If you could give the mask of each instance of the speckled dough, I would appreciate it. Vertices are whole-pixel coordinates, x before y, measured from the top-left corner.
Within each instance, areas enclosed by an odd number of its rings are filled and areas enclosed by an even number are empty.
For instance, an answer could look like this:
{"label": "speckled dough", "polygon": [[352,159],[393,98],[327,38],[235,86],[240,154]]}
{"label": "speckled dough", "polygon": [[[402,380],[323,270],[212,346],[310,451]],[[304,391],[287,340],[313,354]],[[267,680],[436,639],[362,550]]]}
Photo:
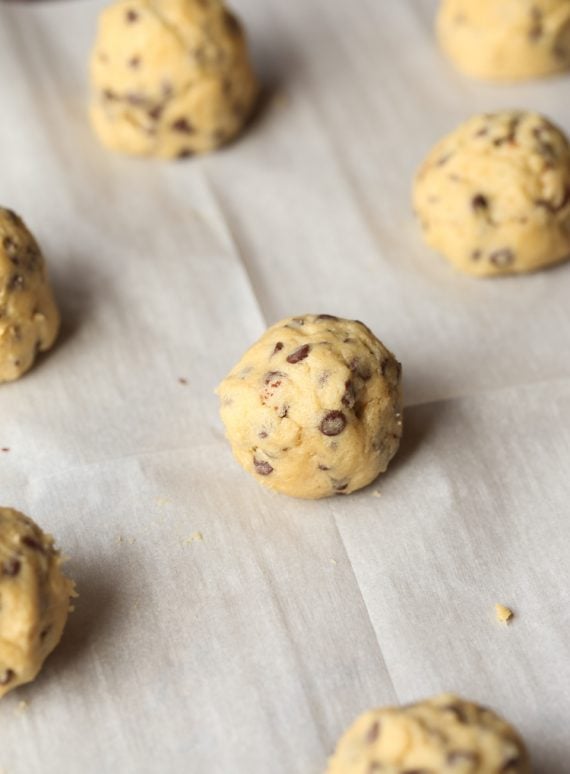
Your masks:
{"label": "speckled dough", "polygon": [[272,327],[246,353],[217,389],[221,400],[221,415],[235,456],[242,466],[268,488],[296,497],[313,499],[338,494],[347,494],[367,485],[385,470],[398,447],[402,430],[400,384],[401,365],[364,324],[327,315],[306,315],[283,320]]}
{"label": "speckled dough", "polygon": [[12,509],[0,508],[0,697],[19,685],[32,681],[38,674],[45,659],[57,645],[61,637],[68,614],[70,597],[75,595],[73,582],[62,574],[60,553],[54,548],[53,539],[44,533],[31,519]]}
{"label": "speckled dough", "polygon": [[335,754],[329,762],[327,774],[530,774],[530,763],[524,744],[515,730],[494,712],[449,694],[443,695],[407,707],[377,709],[361,714],[339,741]]}
{"label": "speckled dough", "polygon": [[36,242],[20,218],[10,210],[0,208],[0,383],[17,379],[32,366],[38,351],[44,351],[52,346],[57,335],[60,319],[47,278],[44,261]]}
{"label": "speckled dough", "polygon": [[542,76],[568,68],[570,64],[570,0],[444,0],[441,5],[437,22],[437,31],[440,45],[459,70],[471,76],[487,79],[511,81]]}
{"label": "speckled dough", "polygon": [[439,142],[425,160],[416,177],[413,196],[415,210],[421,222],[425,239],[429,245],[443,254],[459,269],[477,276],[509,274],[534,271],[566,259],[570,254],[570,146],[562,132],[545,118],[537,114],[513,111],[473,117]]}
{"label": "speckled dough", "polygon": [[168,158],[185,157],[213,149],[232,139],[241,130],[251,113],[258,91],[256,80],[251,68],[245,39],[240,23],[220,0],[120,0],[103,11],[100,18],[99,30],[91,61],[92,100],[91,117],[95,131],[105,146],[124,153]]}

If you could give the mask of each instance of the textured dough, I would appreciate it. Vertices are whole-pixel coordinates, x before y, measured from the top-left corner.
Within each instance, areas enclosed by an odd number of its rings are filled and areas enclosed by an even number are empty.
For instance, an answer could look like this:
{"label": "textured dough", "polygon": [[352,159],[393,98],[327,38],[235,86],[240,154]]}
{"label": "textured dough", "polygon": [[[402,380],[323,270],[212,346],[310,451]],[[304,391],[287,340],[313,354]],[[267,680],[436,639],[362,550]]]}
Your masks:
{"label": "textured dough", "polygon": [[444,255],[461,270],[479,276],[517,273],[538,270],[567,258],[570,254],[570,144],[560,130],[539,114],[511,111],[473,117],[439,142],[429,154],[416,176],[413,195],[415,210],[420,219],[426,243]]}
{"label": "textured dough", "polygon": [[529,758],[521,738],[509,724],[492,711],[449,694],[445,694],[407,707],[377,709],[361,714],[339,741],[335,754],[329,762],[327,774],[531,774]]}
{"label": "textured dough", "polygon": [[364,324],[327,315],[307,315],[284,320],[271,327],[245,354],[217,389],[221,402],[221,416],[234,454],[240,464],[268,488],[293,496],[312,499],[351,492],[367,485],[385,470],[398,447],[402,430],[400,384],[401,365]]}
{"label": "textured dough", "polygon": [[570,0],[444,0],[441,5],[437,23],[437,31],[440,45],[459,70],[471,76],[487,79],[511,81],[542,76],[566,69],[570,66]]}
{"label": "textured dough", "polygon": [[31,519],[12,509],[0,508],[0,697],[19,685],[32,681],[38,674],[45,659],[57,645],[61,637],[68,614],[70,597],[75,595],[73,582],[62,574],[60,553],[54,548],[53,539],[44,533]]}
{"label": "textured dough", "polygon": [[95,131],[105,146],[124,153],[169,158],[181,158],[216,148],[237,135],[249,117],[258,92],[256,80],[250,65],[245,38],[240,23],[220,0],[120,0],[103,11],[100,18],[98,34],[91,60],[92,101],[91,118]]}
{"label": "textured dough", "polygon": [[10,210],[0,208],[0,383],[17,379],[32,366],[37,352],[49,349],[53,344],[57,335],[60,320],[51,289],[48,283],[44,261],[37,243],[20,218]]}

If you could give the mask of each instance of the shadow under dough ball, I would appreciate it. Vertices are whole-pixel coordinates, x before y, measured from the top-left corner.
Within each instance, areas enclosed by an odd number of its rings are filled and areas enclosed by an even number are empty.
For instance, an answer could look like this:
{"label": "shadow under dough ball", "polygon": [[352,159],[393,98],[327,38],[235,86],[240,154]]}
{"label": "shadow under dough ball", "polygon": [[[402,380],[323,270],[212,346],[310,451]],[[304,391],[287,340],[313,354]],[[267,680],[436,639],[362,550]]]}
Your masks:
{"label": "shadow under dough ball", "polygon": [[313,499],[349,493],[367,485],[385,470],[398,448],[402,431],[400,378],[401,366],[394,357],[363,323],[325,315],[306,315],[286,319],[271,327],[247,352],[218,387],[221,404],[221,415],[232,450],[238,462],[264,486],[294,497]]}
{"label": "shadow under dough ball", "polygon": [[416,175],[413,193],[413,203],[427,243],[446,257],[460,270],[476,276],[492,276],[537,271],[570,257],[570,144],[559,128],[539,114],[516,111],[474,116],[441,140],[428,155]]}
{"label": "shadow under dough ball", "polygon": [[218,0],[120,0],[104,10],[100,16],[98,33],[91,59],[92,100],[90,114],[93,127],[101,142],[110,149],[129,154],[170,158],[182,158],[214,149],[235,137],[250,117],[258,92],[258,85],[251,67],[244,32],[237,18]]}
{"label": "shadow under dough ball", "polygon": [[32,681],[38,674],[46,657],[51,653],[60,640],[68,615],[71,597],[75,596],[74,583],[63,575],[61,568],[61,556],[54,546],[53,538],[47,535],[30,519],[17,511],[7,508],[0,509],[0,697],[19,685]]}
{"label": "shadow under dough ball", "polygon": [[0,383],[17,379],[33,365],[37,353],[49,349],[55,341],[60,323],[60,318],[47,277],[44,259],[34,238],[20,218],[9,209],[0,208]]}
{"label": "shadow under dough ball", "polygon": [[473,77],[492,80],[514,81],[543,76],[570,68],[570,0],[442,0],[437,20],[437,34],[441,48],[459,70]]}
{"label": "shadow under dough ball", "polygon": [[371,710],[360,715],[341,738],[326,770],[327,774],[368,774],[386,772],[393,774],[457,774],[530,774],[531,770],[528,753],[522,740],[514,728],[493,711],[448,693],[416,704]]}

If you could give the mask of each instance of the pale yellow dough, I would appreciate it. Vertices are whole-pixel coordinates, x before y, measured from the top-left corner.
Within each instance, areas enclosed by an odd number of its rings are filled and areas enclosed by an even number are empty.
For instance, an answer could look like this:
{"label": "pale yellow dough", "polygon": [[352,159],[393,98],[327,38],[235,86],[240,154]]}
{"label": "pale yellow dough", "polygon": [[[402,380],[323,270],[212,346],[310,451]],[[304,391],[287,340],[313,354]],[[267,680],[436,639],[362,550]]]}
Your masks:
{"label": "pale yellow dough", "polygon": [[284,320],[271,327],[245,354],[217,389],[221,402],[221,416],[235,457],[242,466],[268,488],[296,497],[313,499],[338,494],[347,494],[367,485],[386,469],[399,444],[402,430],[400,385],[401,367],[394,357],[364,324],[327,315],[307,315]]}
{"label": "pale yellow dough", "polygon": [[442,0],[437,20],[437,33],[441,47],[458,69],[471,76],[486,79],[512,81],[542,76],[566,69],[570,66],[570,0]]}
{"label": "pale yellow dough", "polygon": [[9,209],[0,208],[0,383],[17,379],[33,365],[37,352],[49,349],[53,344],[57,335],[60,319],[48,281],[43,257],[35,240],[20,218]]}
{"label": "pale yellow dough", "polygon": [[53,538],[47,535],[30,519],[17,511],[7,508],[0,508],[0,697],[19,685],[32,681],[38,674],[45,659],[59,642],[68,616],[70,597],[75,595],[74,583],[62,574],[60,553],[54,548]]}
{"label": "pale yellow dough", "polygon": [[169,158],[184,157],[214,149],[236,136],[249,118],[258,92],[258,86],[250,64],[245,38],[240,23],[220,0],[120,0],[102,12],[96,41],[91,59],[92,102],[90,114],[95,131],[103,144],[111,149],[129,154]]}
{"label": "pale yellow dough", "polygon": [[509,274],[534,271],[566,259],[570,254],[570,145],[562,132],[544,117],[533,113],[511,111],[474,116],[439,142],[429,154],[416,175],[413,193],[414,208],[420,220],[426,242],[449,259],[458,269],[477,276]]}
{"label": "pale yellow dough", "polygon": [[327,774],[531,774],[529,758],[521,738],[509,724],[491,710],[463,700],[451,694],[444,694],[408,707],[376,709],[362,714],[342,736],[327,769]]}

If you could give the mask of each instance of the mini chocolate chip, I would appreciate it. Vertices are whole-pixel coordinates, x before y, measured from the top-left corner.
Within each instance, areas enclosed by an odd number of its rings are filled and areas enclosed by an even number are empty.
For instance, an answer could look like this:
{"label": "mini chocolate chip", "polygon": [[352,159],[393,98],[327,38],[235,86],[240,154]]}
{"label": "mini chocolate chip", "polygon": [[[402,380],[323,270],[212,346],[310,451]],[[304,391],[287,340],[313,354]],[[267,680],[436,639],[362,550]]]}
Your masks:
{"label": "mini chocolate chip", "polygon": [[7,685],[15,676],[15,672],[11,669],[7,668],[4,672],[0,677],[0,685]]}
{"label": "mini chocolate chip", "polygon": [[104,98],[109,101],[114,101],[118,99],[118,96],[115,92],[110,89],[104,89],[102,93]]}
{"label": "mini chocolate chip", "polygon": [[447,153],[440,157],[436,162],[436,166],[441,166],[445,165],[452,156],[454,154],[450,153]]}
{"label": "mini chocolate chip", "polygon": [[2,574],[8,577],[14,577],[18,575],[21,568],[21,561],[15,558],[11,558],[4,561],[2,565]]}
{"label": "mini chocolate chip", "polygon": [[542,199],[536,200],[535,204],[538,206],[543,207],[553,214],[557,213],[566,207],[570,201],[570,187],[566,187],[563,197],[560,203],[556,206],[552,201]]}
{"label": "mini chocolate chip", "polygon": [[319,314],[316,319],[319,320],[326,320],[337,321],[339,318],[337,316],[326,314]]}
{"label": "mini chocolate chip", "polygon": [[324,471],[329,471],[330,469],[331,468],[327,466],[322,464],[319,464],[318,467],[319,470]]}
{"label": "mini chocolate chip", "polygon": [[366,738],[367,743],[371,744],[377,740],[379,736],[380,732],[380,721],[377,720],[372,724],[367,733]]}
{"label": "mini chocolate chip", "polygon": [[351,380],[345,381],[345,392],[341,399],[341,403],[348,408],[352,408],[355,404],[356,400],[356,394],[355,390],[354,385]]}
{"label": "mini chocolate chip", "polygon": [[480,259],[482,255],[482,251],[479,249],[477,249],[471,252],[471,259],[475,261],[479,260]]}
{"label": "mini chocolate chip", "polygon": [[139,20],[139,15],[135,10],[129,9],[126,13],[126,21],[129,23],[133,23]]}
{"label": "mini chocolate chip", "polygon": [[486,197],[482,194],[478,194],[473,197],[471,201],[471,205],[474,211],[485,210],[488,208],[488,201]]}
{"label": "mini chocolate chip", "polygon": [[194,127],[192,126],[186,118],[182,117],[171,123],[171,127],[174,131],[185,134],[193,134],[195,131]]}
{"label": "mini chocolate chip", "polygon": [[34,550],[44,553],[44,548],[41,543],[34,538],[30,536],[25,536],[21,538],[21,543]]}
{"label": "mini chocolate chip", "polygon": [[327,412],[320,424],[320,431],[327,436],[336,436],[343,432],[347,424],[345,416],[341,411],[334,410]]}
{"label": "mini chocolate chip", "polygon": [[265,385],[269,385],[274,388],[276,388],[280,386],[282,382],[282,379],[287,378],[287,375],[281,372],[277,371],[272,371],[265,374],[264,381]]}
{"label": "mini chocolate chip", "polygon": [[263,430],[258,433],[258,437],[262,439],[264,439],[268,437],[268,433],[265,431]]}
{"label": "mini chocolate chip", "polygon": [[187,149],[182,149],[177,155],[178,160],[179,159],[184,159],[189,158],[195,155],[194,151],[186,148]]}
{"label": "mini chocolate chip", "polygon": [[349,362],[348,366],[351,371],[356,373],[362,380],[367,381],[371,378],[371,372],[369,366],[361,361],[360,358],[355,357]]}
{"label": "mini chocolate chip", "polygon": [[128,60],[128,66],[134,69],[138,68],[140,65],[141,60],[139,56],[134,56]]}
{"label": "mini chocolate chip", "polygon": [[164,105],[158,105],[148,111],[148,116],[154,121],[158,121],[160,118],[164,109]]}
{"label": "mini chocolate chip", "polygon": [[450,712],[454,715],[456,720],[460,723],[467,724],[468,720],[466,714],[461,706],[456,704],[452,704],[441,707],[442,710]]}
{"label": "mini chocolate chip", "polygon": [[260,475],[266,476],[272,473],[274,469],[270,464],[270,463],[266,461],[262,461],[258,460],[254,457],[253,462],[256,472]]}
{"label": "mini chocolate chip", "polygon": [[279,351],[283,349],[284,345],[283,343],[279,341],[279,342],[276,343],[274,349],[272,353],[272,356],[278,352]]}
{"label": "mini chocolate chip", "polygon": [[10,448],[8,447],[2,447],[0,450],[1,452],[6,453],[10,452]]}
{"label": "mini chocolate chip", "polygon": [[39,636],[41,641],[43,641],[52,629],[52,625],[50,624],[47,626],[41,631]]}
{"label": "mini chocolate chip", "polygon": [[514,768],[517,768],[519,763],[520,763],[520,759],[518,755],[514,755],[509,758],[504,762],[499,770],[500,774],[503,774],[510,771]]}
{"label": "mini chocolate chip", "polygon": [[236,17],[232,13],[225,9],[224,14],[224,20],[227,30],[233,35],[237,35],[241,34],[241,26]]}
{"label": "mini chocolate chip", "polygon": [[292,353],[286,358],[287,362],[291,364],[296,364],[303,360],[308,356],[310,349],[310,345],[306,344],[299,347]]}
{"label": "mini chocolate chip", "polygon": [[510,265],[514,262],[515,257],[513,251],[508,248],[504,248],[493,252],[489,255],[489,261],[494,265],[500,268],[506,267]]}

